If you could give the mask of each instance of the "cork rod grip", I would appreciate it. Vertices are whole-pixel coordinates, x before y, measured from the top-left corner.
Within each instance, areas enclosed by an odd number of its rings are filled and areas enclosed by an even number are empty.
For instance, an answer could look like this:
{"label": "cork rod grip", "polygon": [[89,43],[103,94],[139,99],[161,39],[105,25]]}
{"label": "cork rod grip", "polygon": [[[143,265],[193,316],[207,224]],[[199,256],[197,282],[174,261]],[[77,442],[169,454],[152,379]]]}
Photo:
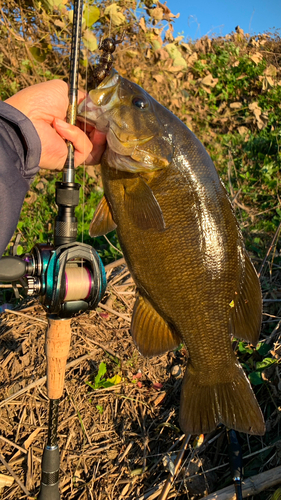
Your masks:
{"label": "cork rod grip", "polygon": [[63,320],[57,319],[49,319],[49,325],[46,334],[45,350],[47,359],[47,391],[49,399],[58,399],[62,396],[64,384],[65,370],[70,345],[71,333],[70,319]]}

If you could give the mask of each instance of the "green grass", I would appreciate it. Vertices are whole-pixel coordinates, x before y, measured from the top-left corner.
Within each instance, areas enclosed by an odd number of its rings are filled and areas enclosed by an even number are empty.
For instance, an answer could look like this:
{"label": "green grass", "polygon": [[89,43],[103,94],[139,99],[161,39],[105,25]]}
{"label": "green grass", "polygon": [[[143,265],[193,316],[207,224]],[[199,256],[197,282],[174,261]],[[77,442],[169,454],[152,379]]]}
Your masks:
{"label": "green grass", "polygon": [[[56,181],[60,180],[61,174],[46,173],[46,176],[37,175],[24,202],[20,218],[17,229],[22,235],[21,244],[18,249],[18,254],[29,252],[36,243],[53,242],[53,228],[54,220],[57,214],[57,206],[55,202],[55,197]],[[96,180],[92,178],[86,173],[84,179],[83,168],[77,169],[76,178],[76,182],[81,183],[80,196],[80,201],[75,213],[78,221],[78,233],[77,240],[93,246],[102,258],[104,265],[120,257],[120,253],[113,247],[117,247],[121,251],[115,231],[106,236],[112,245],[103,237],[99,237],[94,239],[89,236],[89,227],[95,210],[103,195],[103,191],[97,184]]]}

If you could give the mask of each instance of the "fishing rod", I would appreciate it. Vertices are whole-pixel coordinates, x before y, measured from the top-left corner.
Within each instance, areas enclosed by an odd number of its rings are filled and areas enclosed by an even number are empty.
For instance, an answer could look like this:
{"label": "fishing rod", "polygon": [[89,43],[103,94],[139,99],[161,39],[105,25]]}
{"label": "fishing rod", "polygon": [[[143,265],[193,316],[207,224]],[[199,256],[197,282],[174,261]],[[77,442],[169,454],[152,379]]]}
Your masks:
{"label": "fishing rod", "polygon": [[[59,465],[60,461],[57,434],[59,407],[59,401],[63,393],[65,369],[71,338],[71,318],[86,311],[95,309],[106,289],[106,277],[103,265],[96,251],[89,245],[77,242],[77,219],[74,212],[79,202],[79,194],[80,184],[75,182],[74,158],[74,145],[67,140],[68,155],[63,170],[62,181],[56,183],[56,193],[55,197],[58,210],[54,226],[54,244],[36,244],[31,252],[20,257],[16,256],[18,238],[10,256],[0,259],[0,281],[12,283],[15,291],[19,280],[28,296],[38,296],[47,313],[48,323],[45,345],[47,364],[47,392],[49,399],[49,416],[47,444],[43,450],[41,484],[38,500],[59,500]],[[80,47],[83,4],[83,0],[74,0],[74,8],[69,81],[69,105],[67,113],[67,122],[75,126],[76,119],[78,88],[78,66]],[[108,45],[104,45],[103,49],[105,57]],[[100,68],[105,67],[105,62],[101,61]]]}
{"label": "fishing rod", "polygon": [[242,460],[242,450],[235,431],[232,429],[227,429],[228,450],[229,462],[232,479],[234,485],[236,496],[236,500],[242,500],[243,497],[242,492],[243,467]]}

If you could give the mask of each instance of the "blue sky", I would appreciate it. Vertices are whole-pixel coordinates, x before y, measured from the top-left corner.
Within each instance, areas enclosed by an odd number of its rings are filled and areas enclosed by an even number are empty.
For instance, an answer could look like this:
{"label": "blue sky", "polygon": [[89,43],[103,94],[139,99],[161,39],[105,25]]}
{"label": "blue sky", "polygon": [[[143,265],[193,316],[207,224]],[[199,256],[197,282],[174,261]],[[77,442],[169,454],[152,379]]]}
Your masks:
{"label": "blue sky", "polygon": [[167,0],[167,5],[173,14],[181,13],[179,19],[176,19],[174,25],[174,36],[179,32],[184,31],[185,37],[195,39],[199,38],[207,34],[210,36],[214,32],[218,35],[225,35],[231,32],[238,25],[246,32],[252,35],[264,32],[274,28],[281,28],[281,0],[178,0]]}

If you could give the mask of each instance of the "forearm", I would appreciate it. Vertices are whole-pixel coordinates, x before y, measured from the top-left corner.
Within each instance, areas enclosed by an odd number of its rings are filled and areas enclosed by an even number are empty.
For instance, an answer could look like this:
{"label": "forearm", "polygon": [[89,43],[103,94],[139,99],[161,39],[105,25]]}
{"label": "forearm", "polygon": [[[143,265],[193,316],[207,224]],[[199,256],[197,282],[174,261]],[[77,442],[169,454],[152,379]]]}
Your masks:
{"label": "forearm", "polygon": [[0,102],[0,215],[1,219],[0,226],[0,257],[1,257],[13,234],[16,228],[24,198],[29,188],[30,183],[39,169],[39,164],[41,152],[41,143],[38,135],[33,125],[29,119],[15,108],[4,102]]}

